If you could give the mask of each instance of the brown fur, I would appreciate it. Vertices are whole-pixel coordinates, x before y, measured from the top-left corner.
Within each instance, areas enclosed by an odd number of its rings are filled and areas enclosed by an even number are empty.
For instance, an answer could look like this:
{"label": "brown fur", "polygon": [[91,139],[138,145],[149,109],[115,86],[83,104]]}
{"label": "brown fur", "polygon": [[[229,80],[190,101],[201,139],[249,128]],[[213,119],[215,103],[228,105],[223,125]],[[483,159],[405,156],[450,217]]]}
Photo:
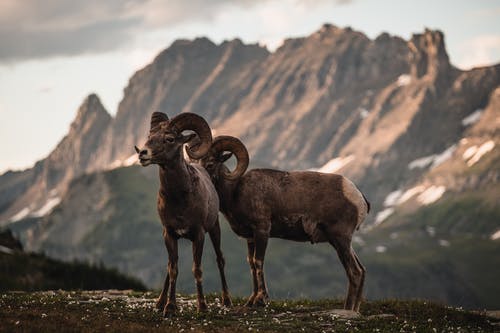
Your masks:
{"label": "brown fur", "polygon": [[361,223],[368,212],[368,202],[352,183],[341,175],[304,171],[290,172],[267,169],[254,169],[232,180],[224,176],[230,173],[223,163],[230,156],[222,151],[213,149],[200,161],[211,176],[220,198],[220,209],[228,220],[233,231],[240,236],[246,238],[248,243],[248,261],[250,265],[254,283],[254,291],[246,303],[251,306],[263,304],[268,296],[264,277],[263,266],[266,248],[269,237],[273,237],[297,241],[328,242],[335,248],[349,278],[349,286],[344,308],[359,311],[362,295],[365,274],[365,270],[351,246],[352,234]]}
{"label": "brown fur", "polygon": [[169,121],[166,115],[155,112],[152,117],[150,134],[143,150],[136,148],[142,165],[159,164],[160,186],[157,205],[159,214],[163,227],[163,235],[168,254],[167,274],[162,291],[156,305],[158,309],[162,310],[165,316],[176,311],[176,282],[178,270],[178,252],[177,239],[184,238],[191,240],[193,244],[193,273],[196,281],[198,304],[198,309],[202,311],[207,308],[203,294],[201,262],[205,235],[208,231],[215,250],[222,283],[224,305],[230,306],[231,302],[224,273],[224,259],[220,246],[220,229],[218,217],[219,202],[217,193],[206,171],[200,165],[188,163],[184,159],[182,151],[184,144],[190,141],[193,135],[184,135],[176,131],[170,124],[176,120]]}

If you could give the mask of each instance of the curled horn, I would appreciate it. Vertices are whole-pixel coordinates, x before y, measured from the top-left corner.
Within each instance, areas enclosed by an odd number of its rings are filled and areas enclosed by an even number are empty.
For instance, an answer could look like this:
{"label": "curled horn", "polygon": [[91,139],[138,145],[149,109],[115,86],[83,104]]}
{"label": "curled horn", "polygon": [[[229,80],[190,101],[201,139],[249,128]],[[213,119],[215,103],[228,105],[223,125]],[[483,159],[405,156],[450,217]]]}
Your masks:
{"label": "curled horn", "polygon": [[249,163],[249,155],[247,150],[243,143],[238,139],[234,137],[230,136],[219,136],[214,139],[211,147],[211,151],[215,154],[221,153],[224,151],[228,151],[234,154],[237,160],[237,166],[232,172],[228,172],[224,173],[224,177],[229,180],[234,180],[239,178],[245,172],[248,167]]}
{"label": "curled horn", "polygon": [[168,116],[164,113],[160,112],[153,112],[150,123],[150,133],[154,132],[157,129],[160,124],[161,123],[169,120]]}
{"label": "curled horn", "polygon": [[209,150],[212,143],[212,139],[211,130],[208,124],[203,117],[193,113],[181,113],[172,119],[169,124],[169,128],[175,131],[179,135],[185,130],[191,130],[195,132],[198,136],[200,140],[200,143],[193,146],[188,146],[186,150],[189,157],[193,159],[199,159],[208,153]]}

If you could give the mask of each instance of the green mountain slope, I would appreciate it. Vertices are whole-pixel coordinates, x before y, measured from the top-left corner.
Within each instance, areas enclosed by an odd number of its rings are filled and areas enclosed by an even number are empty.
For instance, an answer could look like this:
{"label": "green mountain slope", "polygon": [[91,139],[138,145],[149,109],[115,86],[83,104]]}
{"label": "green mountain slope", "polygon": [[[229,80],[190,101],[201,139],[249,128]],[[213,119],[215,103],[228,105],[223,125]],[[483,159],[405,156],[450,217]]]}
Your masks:
{"label": "green mountain slope", "polygon": [[20,243],[13,237],[9,231],[1,231],[0,236],[0,291],[17,290],[31,291],[40,290],[55,290],[59,289],[70,290],[117,289],[126,289],[145,290],[144,285],[136,279],[125,276],[113,269],[107,269],[100,265],[91,265],[81,262],[75,261],[67,263],[52,259],[42,254],[29,253],[23,252]]}
{"label": "green mountain slope", "polygon": [[[472,308],[498,308],[500,304],[496,297],[500,288],[493,283],[500,275],[497,255],[500,248],[500,242],[488,238],[500,213],[500,209],[485,202],[483,192],[448,197],[409,214],[394,215],[381,226],[363,234],[359,233],[354,245],[367,269],[366,294],[368,299],[395,297],[432,299]],[[17,229],[27,244],[34,244],[33,250],[43,251],[49,255],[66,260],[77,258],[104,264],[141,279],[150,287],[159,288],[164,277],[167,258],[161,235],[161,227],[156,212],[157,177],[155,168],[142,168],[135,166],[83,176],[72,183],[66,199],[49,215],[37,223],[38,228],[28,232]],[[332,247],[326,244],[311,244],[271,239],[266,260],[266,276],[272,298],[309,297],[316,298],[344,296],[347,284],[343,269]],[[246,259],[246,243],[232,233],[226,221],[222,221],[222,245],[227,264],[226,269],[231,292],[236,295],[245,296],[250,293],[250,277]],[[180,240],[180,255],[179,292],[194,293],[194,280],[191,272],[192,260],[191,244],[185,240]],[[212,245],[206,241],[203,262],[205,290],[213,292],[221,290]],[[82,198],[92,198],[92,211],[82,203]],[[460,220],[472,219],[476,223],[473,228]],[[82,217],[81,208],[90,211]],[[429,227],[434,227],[433,236],[429,235]],[[85,223],[85,228],[75,225]]]}

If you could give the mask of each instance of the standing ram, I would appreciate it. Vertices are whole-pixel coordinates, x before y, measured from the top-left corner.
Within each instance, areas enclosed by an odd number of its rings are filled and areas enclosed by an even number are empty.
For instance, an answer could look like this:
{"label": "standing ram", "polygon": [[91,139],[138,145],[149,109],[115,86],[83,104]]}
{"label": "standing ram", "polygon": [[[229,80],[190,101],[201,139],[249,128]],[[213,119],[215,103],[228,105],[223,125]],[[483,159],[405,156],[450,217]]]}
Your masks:
{"label": "standing ram", "polygon": [[[250,265],[253,281],[253,292],[247,302],[249,306],[265,304],[268,295],[264,277],[263,265],[268,239],[272,237],[311,243],[328,242],[334,247],[350,281],[344,307],[350,310],[359,311],[363,290],[365,270],[351,245],[353,232],[360,226],[370,209],[368,201],[351,181],[340,175],[306,171],[289,172],[267,169],[254,169],[245,173],[249,163],[248,151],[239,139],[228,136],[219,136],[213,142],[208,154],[201,159],[201,163],[211,176],[219,195],[221,204],[220,208],[235,233],[247,240],[248,252],[247,259]],[[237,158],[237,166],[231,173],[224,163],[233,153]]]}
{"label": "standing ram", "polygon": [[[212,141],[211,131],[205,120],[196,114],[188,113],[182,113],[170,120],[164,113],[154,112],[152,115],[149,136],[143,149],[135,148],[139,156],[139,160],[142,166],[153,164],[159,164],[160,186],[157,205],[159,214],[163,227],[163,237],[168,253],[168,260],[167,273],[161,293],[156,305],[158,309],[162,310],[165,316],[176,311],[176,282],[178,271],[178,238],[186,238],[192,241],[193,255],[193,273],[196,281],[198,310],[202,311],[207,308],[202,289],[202,273],[201,264],[205,233],[208,232],[214,247],[222,284],[222,296],[224,305],[231,306],[231,301],[224,273],[224,259],[220,246],[220,227],[218,217],[219,199],[216,191],[205,169],[199,165],[186,162],[183,155],[183,146],[197,135],[199,140],[196,149],[188,147],[186,151],[190,158],[198,159],[208,152]],[[195,134],[183,135],[186,130],[194,131]]]}

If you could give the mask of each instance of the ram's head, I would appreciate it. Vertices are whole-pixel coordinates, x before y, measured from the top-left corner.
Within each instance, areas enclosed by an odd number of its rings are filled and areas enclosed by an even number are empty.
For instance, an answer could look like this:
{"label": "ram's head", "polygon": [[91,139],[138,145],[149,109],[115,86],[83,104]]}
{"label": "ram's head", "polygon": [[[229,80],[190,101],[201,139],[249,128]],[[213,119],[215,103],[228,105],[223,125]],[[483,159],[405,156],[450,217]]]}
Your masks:
{"label": "ram's head", "polygon": [[[239,139],[231,136],[219,136],[214,139],[208,152],[205,156],[201,158],[201,165],[205,168],[212,178],[214,180],[218,180],[221,176],[228,180],[235,180],[244,174],[249,164],[249,157],[247,149]],[[233,154],[236,158],[238,163],[232,173],[224,164]]]}
{"label": "ram's head", "polygon": [[[212,139],[210,127],[207,123],[201,116],[191,113],[182,113],[170,120],[166,114],[159,112],[153,112],[151,119],[151,124],[148,138],[142,150],[135,145],[135,149],[139,156],[139,160],[142,166],[146,166],[152,164],[165,164],[182,154],[182,147],[187,143],[188,145],[186,151],[188,155],[191,159],[199,159],[206,155],[211,147]],[[194,137],[198,137],[195,144],[189,145]],[[184,134],[184,131],[191,131],[195,133]]]}

